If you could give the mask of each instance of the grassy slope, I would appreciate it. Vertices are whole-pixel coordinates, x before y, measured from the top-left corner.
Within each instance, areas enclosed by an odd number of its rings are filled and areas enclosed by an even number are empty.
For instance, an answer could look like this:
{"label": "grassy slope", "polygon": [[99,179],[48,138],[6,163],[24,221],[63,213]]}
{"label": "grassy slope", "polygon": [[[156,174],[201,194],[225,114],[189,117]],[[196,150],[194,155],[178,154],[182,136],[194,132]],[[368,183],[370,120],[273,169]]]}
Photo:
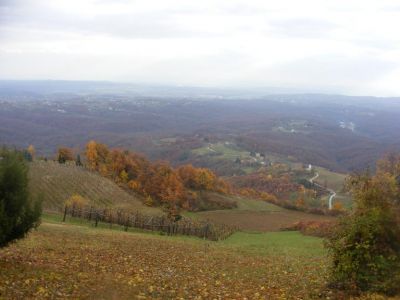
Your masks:
{"label": "grassy slope", "polygon": [[138,295],[140,299],[171,299],[180,298],[189,299],[200,296],[207,299],[216,298],[241,299],[245,297],[253,299],[288,299],[309,298],[324,289],[327,262],[321,239],[301,236],[297,233],[290,232],[255,234],[237,233],[224,242],[207,242],[199,239],[184,237],[172,237],[117,231],[70,224],[55,223],[53,217],[53,223],[45,222],[26,239],[0,251],[0,298],[74,298],[131,299]]}
{"label": "grassy slope", "polygon": [[[338,194],[334,199],[341,201],[345,207],[351,207],[352,202],[350,196],[342,191],[344,186],[345,180],[347,176],[346,174],[339,173],[331,171],[321,167],[315,167],[317,172],[319,173],[319,177],[315,180],[318,184],[323,185],[326,183],[328,188],[333,190]],[[324,200],[327,204],[329,196],[326,196]]]}
{"label": "grassy slope", "polygon": [[316,170],[319,174],[319,176],[315,181],[321,185],[325,185],[324,184],[326,180],[327,186],[327,187],[332,189],[336,191],[336,192],[340,192],[342,190],[345,179],[347,175],[335,172],[333,172],[321,167],[316,167]]}
{"label": "grassy slope", "polygon": [[[220,158],[225,159],[234,160],[239,157],[243,158],[247,158],[250,157],[249,152],[247,151],[236,149],[233,148],[228,146],[221,142],[217,143],[204,146],[200,148],[194,149],[192,152],[197,155],[206,155],[214,153],[221,153]],[[212,150],[209,149],[211,148]]]}
{"label": "grassy slope", "polygon": [[159,209],[146,207],[142,203],[137,197],[126,192],[109,179],[104,178],[97,174],[73,165],[64,165],[53,162],[36,161],[30,164],[30,189],[35,194],[42,194],[44,201],[44,209],[58,209],[63,207],[63,203],[73,194],[77,193],[91,201],[94,205],[101,206],[110,206],[126,208],[143,211],[150,213],[159,213]]}

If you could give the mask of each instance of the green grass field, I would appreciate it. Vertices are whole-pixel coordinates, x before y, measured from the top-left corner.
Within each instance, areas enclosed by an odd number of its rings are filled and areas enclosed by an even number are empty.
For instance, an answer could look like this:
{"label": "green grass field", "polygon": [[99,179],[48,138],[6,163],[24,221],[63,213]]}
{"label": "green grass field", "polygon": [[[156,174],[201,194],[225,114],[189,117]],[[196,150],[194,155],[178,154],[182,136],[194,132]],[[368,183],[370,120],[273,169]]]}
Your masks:
{"label": "green grass field", "polygon": [[250,152],[234,148],[234,147],[230,145],[226,145],[225,143],[221,142],[217,143],[204,146],[200,148],[195,149],[192,151],[194,154],[202,156],[202,155],[206,155],[216,153],[220,154],[219,157],[223,159],[235,160],[235,159],[239,157],[244,158],[249,158],[250,156]]}
{"label": "green grass field", "polygon": [[319,176],[315,181],[317,183],[324,186],[325,182],[326,183],[328,188],[335,190],[336,192],[340,192],[342,190],[345,180],[347,176],[346,174],[336,173],[338,172],[333,172],[321,167],[315,167],[315,170],[318,172]]}
{"label": "green grass field", "polygon": [[237,203],[238,207],[232,210],[247,211],[255,211],[259,212],[268,211],[272,212],[273,211],[275,212],[284,210],[280,207],[276,205],[269,203],[265,201],[254,199],[239,197],[235,197],[234,199]]}
{"label": "green grass field", "polygon": [[314,237],[304,236],[298,232],[287,232],[250,233],[240,232],[235,233],[226,240],[222,241],[221,244],[236,248],[246,252],[251,252],[262,255],[274,256],[278,253],[281,255],[308,257],[317,257],[326,255],[325,249],[323,248],[322,239]]}

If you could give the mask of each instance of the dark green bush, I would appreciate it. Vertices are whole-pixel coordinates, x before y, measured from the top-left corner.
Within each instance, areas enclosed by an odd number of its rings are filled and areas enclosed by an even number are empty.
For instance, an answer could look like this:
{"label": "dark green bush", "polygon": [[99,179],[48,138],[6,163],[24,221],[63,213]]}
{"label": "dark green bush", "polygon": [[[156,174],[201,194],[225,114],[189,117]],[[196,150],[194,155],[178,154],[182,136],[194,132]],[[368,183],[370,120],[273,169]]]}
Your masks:
{"label": "dark green bush", "polygon": [[377,209],[373,209],[365,214],[355,216],[347,217],[342,220],[338,228],[329,240],[327,244],[331,251],[333,260],[332,275],[333,283],[344,289],[355,291],[359,290],[364,291],[369,291],[380,292],[388,294],[397,294],[400,290],[400,230],[391,212],[386,212]]}
{"label": "dark green bush", "polygon": [[41,212],[41,205],[40,201],[32,201],[29,196],[28,187],[28,166],[24,159],[22,154],[15,151],[9,151],[4,149],[0,151],[0,247],[4,247],[9,243],[17,239],[23,238],[30,230],[38,225]]}

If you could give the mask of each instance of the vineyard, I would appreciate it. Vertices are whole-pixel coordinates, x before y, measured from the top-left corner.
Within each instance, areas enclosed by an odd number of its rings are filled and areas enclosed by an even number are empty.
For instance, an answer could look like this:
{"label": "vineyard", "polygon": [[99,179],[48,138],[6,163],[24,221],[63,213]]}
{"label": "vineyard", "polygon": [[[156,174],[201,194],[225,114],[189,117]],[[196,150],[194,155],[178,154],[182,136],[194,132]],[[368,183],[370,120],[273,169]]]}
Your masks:
{"label": "vineyard", "polygon": [[116,207],[145,212],[148,214],[160,214],[160,209],[144,206],[138,196],[127,192],[110,180],[101,176],[94,172],[91,172],[81,167],[78,167],[73,164],[61,164],[51,161],[36,161],[30,164],[30,189],[33,194],[42,196],[44,209],[49,210],[62,210],[64,206],[64,202],[74,194],[78,194],[89,200],[91,204],[100,207]]}
{"label": "vineyard", "polygon": [[132,213],[120,210],[110,209],[100,209],[89,206],[82,207],[72,205],[64,207],[64,211],[63,222],[65,222],[68,216],[75,218],[81,218],[87,220],[97,227],[99,222],[108,224],[111,229],[113,225],[123,226],[124,230],[127,231],[131,228],[139,228],[143,230],[162,232],[169,236],[176,235],[185,235],[194,236],[214,241],[222,240],[227,238],[237,230],[236,228],[222,224],[213,224],[207,221],[195,221],[191,219],[183,217],[175,218],[163,215],[159,216],[142,214],[139,211]]}

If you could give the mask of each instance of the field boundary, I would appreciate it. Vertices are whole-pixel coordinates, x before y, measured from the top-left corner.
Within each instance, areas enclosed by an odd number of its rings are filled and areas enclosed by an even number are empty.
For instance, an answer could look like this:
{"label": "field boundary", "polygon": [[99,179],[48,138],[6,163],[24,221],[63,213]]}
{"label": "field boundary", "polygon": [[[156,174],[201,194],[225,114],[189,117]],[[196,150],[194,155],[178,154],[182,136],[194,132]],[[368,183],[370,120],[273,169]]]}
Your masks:
{"label": "field boundary", "polygon": [[179,216],[171,217],[146,215],[138,211],[134,212],[128,212],[120,210],[110,209],[101,209],[90,206],[79,207],[71,205],[64,206],[63,221],[64,223],[68,216],[75,218],[79,218],[86,219],[97,228],[99,222],[108,223],[111,229],[113,225],[118,225],[123,226],[124,230],[128,232],[128,228],[139,228],[145,230],[163,232],[170,236],[175,235],[183,235],[194,236],[205,239],[214,241],[223,240],[227,238],[239,229],[238,228],[222,224],[216,224],[206,221],[195,221],[191,219]]}

